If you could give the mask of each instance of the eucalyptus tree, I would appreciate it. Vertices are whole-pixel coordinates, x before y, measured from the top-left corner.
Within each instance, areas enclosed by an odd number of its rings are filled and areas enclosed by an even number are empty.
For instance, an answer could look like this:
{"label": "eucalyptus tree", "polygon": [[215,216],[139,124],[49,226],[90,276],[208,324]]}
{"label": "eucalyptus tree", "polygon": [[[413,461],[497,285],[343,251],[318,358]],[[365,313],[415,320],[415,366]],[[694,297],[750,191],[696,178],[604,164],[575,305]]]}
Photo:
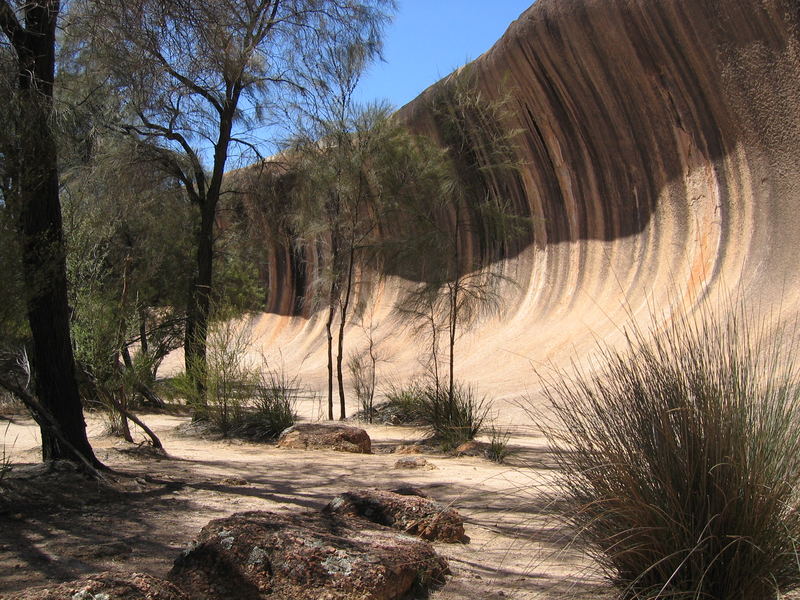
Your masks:
{"label": "eucalyptus tree", "polygon": [[55,70],[56,30],[61,6],[58,0],[30,0],[14,2],[0,0],[0,29],[6,41],[0,47],[11,81],[6,77],[2,84],[8,88],[9,103],[4,106],[6,125],[2,133],[3,202],[15,221],[22,267],[26,307],[32,342],[29,356],[34,378],[34,396],[27,388],[26,383],[3,381],[22,397],[33,411],[42,431],[42,454],[44,460],[64,459],[94,466],[99,464],[88,442],[75,374],[74,358],[70,339],[64,242],[59,191],[58,149],[53,125],[54,115],[53,95]]}
{"label": "eucalyptus tree", "polygon": [[95,0],[88,2],[87,21],[92,32],[89,50],[120,92],[126,121],[121,128],[136,139],[150,160],[182,186],[187,197],[197,209],[195,264],[188,305],[184,349],[187,370],[199,374],[196,387],[203,392],[206,346],[214,276],[215,219],[223,189],[223,177],[232,156],[244,160],[258,159],[266,146],[258,135],[265,135],[264,124],[271,124],[287,97],[303,97],[304,65],[326,48],[342,44],[367,47],[377,44],[387,18],[388,0],[140,0]]}

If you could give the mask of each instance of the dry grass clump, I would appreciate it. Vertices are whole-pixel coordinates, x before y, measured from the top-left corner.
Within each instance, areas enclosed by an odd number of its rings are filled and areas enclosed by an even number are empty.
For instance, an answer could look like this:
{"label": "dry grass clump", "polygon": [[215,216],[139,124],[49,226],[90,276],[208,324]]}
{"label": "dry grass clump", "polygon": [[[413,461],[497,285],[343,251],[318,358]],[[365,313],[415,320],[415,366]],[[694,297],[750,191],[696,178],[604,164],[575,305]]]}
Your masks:
{"label": "dry grass clump", "polygon": [[386,401],[380,409],[385,412],[391,411],[397,423],[415,423],[428,429],[435,441],[446,451],[453,449],[465,442],[474,439],[483,429],[490,405],[486,398],[478,396],[472,387],[456,382],[451,395],[448,390],[432,381],[420,380],[411,382],[405,386],[392,386],[386,396]]}
{"label": "dry grass clump", "polygon": [[664,329],[647,334],[639,330],[628,332],[626,351],[602,350],[603,368],[590,375],[584,370],[546,376],[546,394],[556,416],[547,433],[562,474],[561,484],[570,508],[564,517],[624,599],[668,599],[767,600],[800,586],[800,391],[788,329],[768,332],[762,323],[746,317],[742,309],[729,310],[725,317],[704,308],[699,316],[673,318]]}

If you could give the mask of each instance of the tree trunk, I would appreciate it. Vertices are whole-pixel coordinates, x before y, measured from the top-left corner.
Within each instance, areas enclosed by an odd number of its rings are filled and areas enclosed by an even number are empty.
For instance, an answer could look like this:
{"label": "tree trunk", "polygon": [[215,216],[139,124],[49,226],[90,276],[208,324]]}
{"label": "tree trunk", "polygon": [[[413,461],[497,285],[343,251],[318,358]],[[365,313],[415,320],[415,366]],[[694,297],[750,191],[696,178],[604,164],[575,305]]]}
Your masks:
{"label": "tree trunk", "polygon": [[233,119],[241,90],[237,87],[228,91],[228,98],[220,115],[218,139],[215,148],[212,175],[206,191],[200,195],[201,224],[198,232],[196,261],[197,265],[196,279],[191,287],[187,315],[184,349],[186,371],[193,377],[198,401],[205,405],[207,365],[207,340],[211,306],[211,295],[213,280],[214,229],[216,214],[233,126]]}
{"label": "tree trunk", "polygon": [[16,209],[23,259],[27,309],[33,343],[30,356],[35,379],[35,389],[42,406],[52,417],[56,424],[52,427],[42,427],[42,456],[45,461],[61,459],[99,465],[88,441],[75,374],[75,365],[70,337],[66,274],[66,264],[59,193],[57,148],[51,126],[53,84],[55,59],[54,52],[56,24],[59,7],[59,1],[31,2],[25,9],[26,29],[17,39],[12,39],[18,58],[19,105],[20,117],[18,136],[19,159]]}
{"label": "tree trunk", "polygon": [[204,403],[206,384],[206,365],[208,325],[211,305],[210,295],[213,277],[213,233],[216,205],[208,197],[201,207],[201,225],[198,232],[196,261],[197,272],[190,291],[185,334],[185,367],[187,372],[193,378],[198,402]]}
{"label": "tree trunk", "polygon": [[342,368],[344,348],[344,340],[346,320],[352,293],[353,280],[355,257],[355,243],[351,238],[348,256],[348,267],[343,300],[340,307],[340,320],[338,334],[337,363],[337,368],[338,386],[340,405],[340,420],[346,420],[346,414],[345,397]]}
{"label": "tree trunk", "polygon": [[337,266],[339,258],[338,245],[338,232],[333,228],[331,235],[332,239],[331,258],[332,269],[331,270],[331,282],[329,290],[328,305],[328,316],[326,322],[327,350],[328,392],[328,419],[333,420],[333,351],[333,344],[332,325],[335,314],[336,302],[338,298],[339,291],[338,280],[338,270]]}
{"label": "tree trunk", "polygon": [[138,309],[139,325],[140,351],[145,355],[149,354],[149,348],[147,336],[147,315],[145,307],[140,305]]}
{"label": "tree trunk", "polygon": [[458,300],[459,284],[458,279],[452,284],[451,295],[450,321],[449,336],[449,376],[448,399],[452,404],[454,396],[454,353],[457,328],[456,330],[458,315]]}
{"label": "tree trunk", "polygon": [[329,304],[328,316],[326,322],[327,351],[328,391],[328,419],[333,421],[333,346],[332,323],[334,317],[335,311],[333,284],[332,283]]}

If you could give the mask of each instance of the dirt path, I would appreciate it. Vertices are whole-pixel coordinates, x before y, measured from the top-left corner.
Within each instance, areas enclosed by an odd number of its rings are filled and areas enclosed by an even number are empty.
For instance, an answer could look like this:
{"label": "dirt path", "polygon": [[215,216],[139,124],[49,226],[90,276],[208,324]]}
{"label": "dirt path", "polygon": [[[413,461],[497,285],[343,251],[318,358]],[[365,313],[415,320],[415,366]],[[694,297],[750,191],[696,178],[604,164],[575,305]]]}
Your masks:
{"label": "dirt path", "polygon": [[371,455],[277,449],[271,446],[234,441],[216,441],[187,436],[175,429],[187,418],[164,415],[146,415],[146,421],[164,441],[169,458],[157,458],[101,435],[103,424],[94,418],[88,422],[93,444],[101,460],[120,474],[112,491],[81,479],[74,473],[37,474],[38,430],[29,420],[17,418],[5,429],[4,444],[14,466],[2,492],[14,502],[11,510],[0,514],[0,595],[111,568],[141,571],[164,577],[178,554],[209,520],[245,510],[293,510],[323,507],[334,495],[352,488],[393,488],[401,484],[413,484],[435,499],[452,504],[467,518],[468,545],[437,544],[437,550],[448,558],[453,573],[444,587],[431,595],[432,600],[471,598],[563,598],[569,589],[569,595],[597,597],[597,581],[572,575],[583,570],[581,559],[573,551],[563,551],[563,535],[554,527],[541,491],[551,476],[541,440],[520,426],[511,441],[516,451],[509,465],[498,465],[482,458],[423,455],[434,469],[394,469],[398,456],[390,453],[394,446],[422,438],[422,432],[412,428],[367,426],[376,452]]}

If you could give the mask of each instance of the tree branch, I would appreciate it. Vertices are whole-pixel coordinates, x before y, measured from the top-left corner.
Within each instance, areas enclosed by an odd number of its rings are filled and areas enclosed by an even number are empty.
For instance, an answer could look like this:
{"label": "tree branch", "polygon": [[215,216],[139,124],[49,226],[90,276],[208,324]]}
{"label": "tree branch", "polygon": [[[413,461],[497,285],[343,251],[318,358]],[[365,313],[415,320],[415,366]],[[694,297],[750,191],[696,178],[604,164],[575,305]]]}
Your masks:
{"label": "tree branch", "polygon": [[185,76],[175,70],[161,53],[155,49],[150,50],[156,59],[160,62],[168,74],[195,93],[199,95],[209,102],[218,113],[222,114],[223,107],[210,91],[204,88]]}
{"label": "tree branch", "polygon": [[170,128],[150,122],[143,113],[138,112],[137,115],[149,132],[144,132],[136,126],[126,126],[125,128],[138,134],[143,136],[152,135],[177,142],[181,147],[191,163],[194,174],[194,182],[195,186],[193,190],[190,179],[179,166],[176,168],[181,174],[180,178],[189,191],[193,191],[197,201],[201,203],[204,199],[206,184],[206,178],[199,159],[196,153],[184,136]]}

